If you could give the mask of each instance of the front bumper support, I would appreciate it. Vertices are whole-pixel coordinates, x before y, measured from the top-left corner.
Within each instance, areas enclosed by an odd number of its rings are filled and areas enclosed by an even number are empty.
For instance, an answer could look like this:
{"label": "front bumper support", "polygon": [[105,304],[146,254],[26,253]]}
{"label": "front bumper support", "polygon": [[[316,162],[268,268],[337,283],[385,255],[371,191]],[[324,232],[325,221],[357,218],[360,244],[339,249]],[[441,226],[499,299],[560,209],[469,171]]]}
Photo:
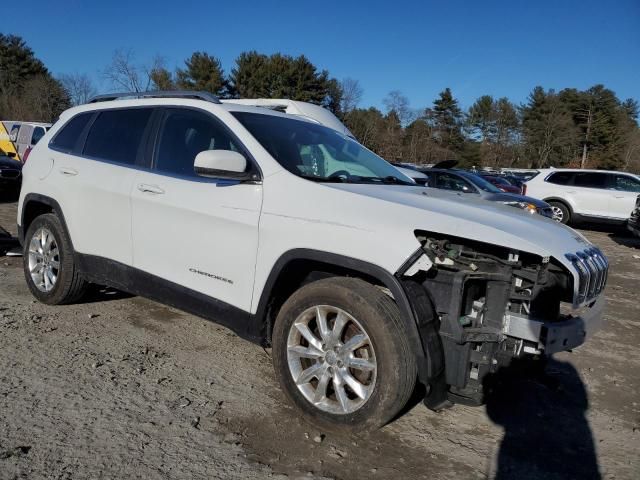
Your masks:
{"label": "front bumper support", "polygon": [[503,333],[507,336],[536,344],[538,349],[546,354],[550,354],[568,350],[578,347],[589,337],[602,327],[603,319],[603,313],[606,301],[601,295],[592,306],[575,316],[571,316],[559,321],[551,322],[540,321],[516,314],[506,314]]}

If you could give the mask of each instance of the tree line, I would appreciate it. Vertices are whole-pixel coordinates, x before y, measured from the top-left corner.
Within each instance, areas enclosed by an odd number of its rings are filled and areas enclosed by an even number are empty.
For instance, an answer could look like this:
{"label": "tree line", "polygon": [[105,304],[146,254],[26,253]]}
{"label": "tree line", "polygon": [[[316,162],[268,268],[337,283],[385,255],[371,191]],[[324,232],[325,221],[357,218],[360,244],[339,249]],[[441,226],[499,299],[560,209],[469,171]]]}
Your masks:
{"label": "tree line", "polygon": [[[411,108],[408,98],[395,89],[381,101],[385,108],[360,107],[363,90],[358,80],[350,78],[336,79],[326,70],[317,68],[304,54],[296,57],[279,53],[268,55],[255,51],[243,52],[237,57],[231,70],[226,73],[219,58],[203,51],[195,52],[186,59],[182,67],[171,71],[160,56],[146,64],[138,63],[132,50],[116,50],[110,61],[100,73],[112,90],[140,92],[150,90],[204,90],[225,98],[286,98],[314,103],[328,108],[344,122],[360,142],[388,160],[424,164],[454,159],[464,166],[541,168],[548,166],[616,169],[640,172],[640,130],[638,126],[638,103],[632,99],[620,100],[613,91],[600,84],[584,90],[567,88],[557,91],[535,86],[523,104],[517,105],[505,97],[481,96],[467,109],[463,109],[449,87],[442,90],[428,107],[417,109]],[[69,106],[85,103],[97,90],[90,76],[82,73],[54,76],[20,37],[0,34],[0,118],[41,121],[52,121]]]}

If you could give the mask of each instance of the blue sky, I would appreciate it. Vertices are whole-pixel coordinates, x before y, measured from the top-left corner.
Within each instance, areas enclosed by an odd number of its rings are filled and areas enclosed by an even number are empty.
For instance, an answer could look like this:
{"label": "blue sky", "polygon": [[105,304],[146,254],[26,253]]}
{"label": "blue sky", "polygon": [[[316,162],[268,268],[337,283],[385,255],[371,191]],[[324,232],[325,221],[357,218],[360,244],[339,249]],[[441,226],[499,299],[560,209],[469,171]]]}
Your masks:
{"label": "blue sky", "polygon": [[600,82],[615,91],[621,99],[632,97],[640,102],[640,0],[603,0],[413,1],[355,2],[327,0],[204,2],[154,0],[122,1],[30,1],[25,4],[10,2],[5,4],[2,31],[22,36],[53,73],[89,73],[104,92],[112,89],[100,76],[115,48],[133,48],[138,62],[149,62],[156,54],[164,57],[169,68],[181,66],[184,59],[198,49],[220,58],[226,71],[230,71],[239,52],[254,49],[264,53],[306,54],[319,68],[325,68],[336,78],[352,77],[358,79],[365,92],[360,106],[382,106],[382,99],[390,90],[399,90],[407,96],[414,108],[429,106],[439,91],[448,86],[466,108],[481,94],[503,95],[518,103],[524,101],[534,85],[558,89],[566,87],[586,88]]}

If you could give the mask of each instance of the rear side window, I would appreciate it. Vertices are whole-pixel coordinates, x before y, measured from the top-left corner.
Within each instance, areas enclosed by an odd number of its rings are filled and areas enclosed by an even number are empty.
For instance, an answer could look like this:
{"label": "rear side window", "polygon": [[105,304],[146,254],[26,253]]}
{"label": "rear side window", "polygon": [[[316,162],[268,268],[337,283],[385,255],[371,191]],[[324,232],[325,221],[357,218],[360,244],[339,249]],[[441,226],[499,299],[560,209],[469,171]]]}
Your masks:
{"label": "rear side window", "polygon": [[60,150],[68,152],[72,152],[84,129],[89,121],[93,117],[93,112],[85,112],[74,117],[59,131],[51,142],[50,145]]}
{"label": "rear side window", "polygon": [[31,145],[35,145],[45,134],[45,129],[42,127],[36,127],[33,132],[33,134],[31,140]]}
{"label": "rear side window", "polygon": [[437,188],[448,190],[459,191],[461,192],[470,191],[475,193],[475,189],[465,180],[455,175],[450,174],[446,173],[438,173],[436,179],[436,184]]}
{"label": "rear side window", "polygon": [[606,188],[607,184],[607,173],[589,172],[576,172],[574,179],[574,185],[579,187],[592,188],[598,188],[602,189]]}
{"label": "rear side window", "polygon": [[570,184],[573,177],[573,172],[557,172],[551,174],[546,180],[547,182],[560,185],[566,185]]}
{"label": "rear side window", "polygon": [[153,110],[149,108],[137,108],[133,109],[108,110],[100,112],[98,116],[92,125],[84,146],[83,154],[92,157],[131,165],[135,164],[141,145],[144,132]]}

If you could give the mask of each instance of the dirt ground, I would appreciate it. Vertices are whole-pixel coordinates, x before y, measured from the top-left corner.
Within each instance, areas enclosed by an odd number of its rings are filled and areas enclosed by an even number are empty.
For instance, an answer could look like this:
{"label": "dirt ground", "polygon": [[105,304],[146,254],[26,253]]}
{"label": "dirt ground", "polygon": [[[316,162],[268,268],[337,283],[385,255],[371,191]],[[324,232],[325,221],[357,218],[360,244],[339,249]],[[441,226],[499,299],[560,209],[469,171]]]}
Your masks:
{"label": "dirt ground", "polygon": [[[36,303],[25,285],[21,258],[0,256],[0,479],[27,478],[75,479],[96,478],[190,479],[203,478],[332,478],[336,479],[491,478],[509,479],[572,478],[639,479],[640,473],[640,310],[638,303],[640,272],[640,242],[624,235],[585,230],[587,237],[602,248],[612,264],[607,288],[608,307],[605,327],[586,346],[556,356],[543,376],[514,378],[508,370],[493,377],[495,388],[485,407],[457,406],[437,414],[419,404],[385,428],[366,437],[327,434],[305,424],[285,401],[274,377],[269,351],[242,340],[223,327],[144,299],[109,290],[96,291],[83,304],[55,307]],[[15,234],[16,203],[0,202],[0,225]]]}

